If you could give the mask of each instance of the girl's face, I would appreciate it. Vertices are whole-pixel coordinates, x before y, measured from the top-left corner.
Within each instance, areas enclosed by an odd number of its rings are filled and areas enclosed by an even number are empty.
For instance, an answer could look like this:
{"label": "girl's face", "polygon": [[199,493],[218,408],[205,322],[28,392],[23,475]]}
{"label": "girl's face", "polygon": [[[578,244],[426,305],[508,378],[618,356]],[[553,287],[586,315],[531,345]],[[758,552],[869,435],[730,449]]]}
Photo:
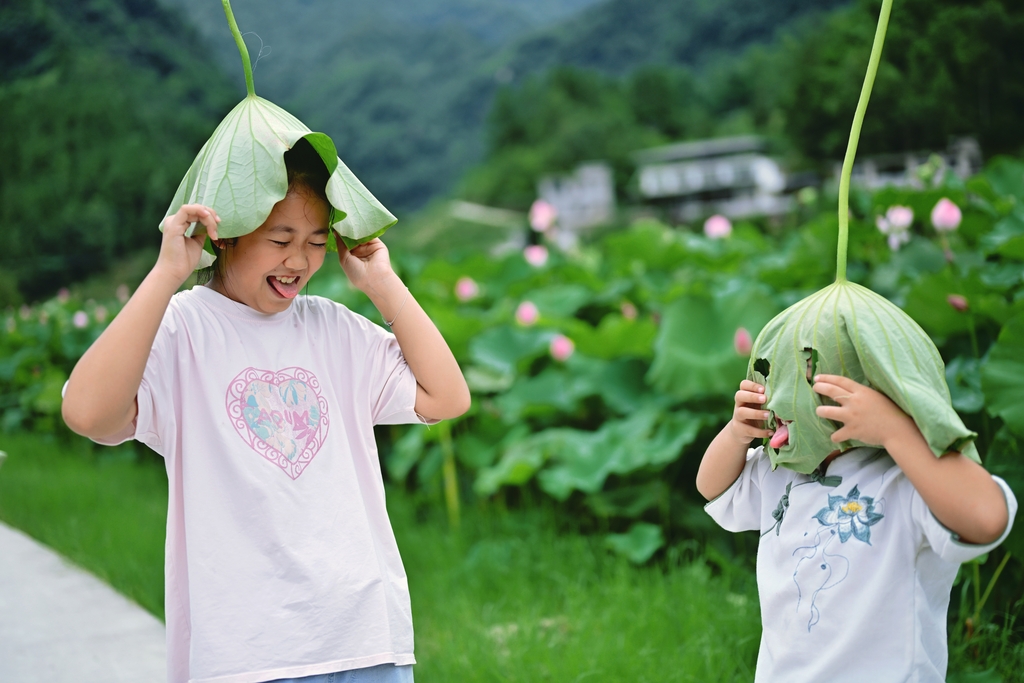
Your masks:
{"label": "girl's face", "polygon": [[322,200],[303,188],[289,190],[285,198],[276,204],[264,224],[252,233],[238,238],[234,246],[224,245],[224,270],[215,276],[210,285],[216,291],[231,299],[265,314],[279,313],[287,309],[296,295],[323,263],[328,233],[328,208]]}

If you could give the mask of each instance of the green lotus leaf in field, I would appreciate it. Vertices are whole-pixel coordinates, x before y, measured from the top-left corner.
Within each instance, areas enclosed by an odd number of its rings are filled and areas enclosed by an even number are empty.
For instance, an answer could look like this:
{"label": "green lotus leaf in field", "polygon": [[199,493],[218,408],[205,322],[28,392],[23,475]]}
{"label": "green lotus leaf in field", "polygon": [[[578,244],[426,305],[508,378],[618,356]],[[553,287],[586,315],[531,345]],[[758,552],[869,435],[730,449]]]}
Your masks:
{"label": "green lotus leaf in field", "polygon": [[378,236],[398,221],[362,184],[339,158],[333,141],[326,134],[314,132],[285,110],[255,94],[248,54],[231,12],[229,0],[222,0],[231,30],[239,47],[245,71],[248,94],[223,120],[200,151],[176,192],[165,217],[173,214],[184,204],[197,203],[212,207],[222,219],[217,232],[223,238],[237,237],[253,232],[266,220],[275,204],[285,197],[288,187],[284,154],[303,138],[318,152],[330,176],[325,190],[331,205],[330,225],[349,248]]}
{"label": "green lotus leaf in field", "polygon": [[866,288],[843,279],[791,306],[767,324],[753,345],[747,377],[766,386],[766,408],[778,419],[789,421],[789,443],[777,450],[766,446],[772,463],[808,474],[834,449],[845,450],[861,444],[845,442],[837,446],[830,438],[837,424],[818,417],[814,410],[826,400],[812,390],[813,376],[818,373],[841,375],[884,393],[913,418],[936,456],[956,450],[977,461],[978,457],[973,441],[977,434],[967,429],[952,406],[942,359],[928,335],[903,310]]}
{"label": "green lotus leaf in field", "polygon": [[643,564],[652,557],[657,550],[663,546],[665,541],[661,528],[656,525],[645,522],[635,522],[625,534],[610,534],[605,537],[605,545],[618,554],[624,556],[634,564]]}
{"label": "green lotus leaf in field", "polygon": [[988,354],[981,371],[982,389],[988,403],[987,410],[992,415],[1002,418],[1008,428],[1018,435],[1024,436],[1024,374],[1024,313],[1010,320],[1001,331],[995,344]]}
{"label": "green lotus leaf in field", "polygon": [[[936,457],[955,450],[980,462],[974,441],[977,435],[966,428],[952,406],[942,360],[933,342],[914,320],[885,298],[846,279],[846,262],[849,233],[849,200],[850,178],[864,116],[879,62],[893,0],[883,0],[864,84],[855,114],[840,180],[838,222],[837,281],[783,311],[764,327],[752,347],[747,377],[766,386],[766,407],[772,414],[769,426],[778,427],[780,420],[788,422],[788,441],[776,448],[766,445],[773,468],[781,465],[802,473],[811,473],[837,446],[830,440],[838,425],[817,416],[816,408],[827,400],[812,390],[813,376],[820,373],[842,375],[884,393],[913,419]],[[859,444],[849,442],[837,445],[843,451]]]}

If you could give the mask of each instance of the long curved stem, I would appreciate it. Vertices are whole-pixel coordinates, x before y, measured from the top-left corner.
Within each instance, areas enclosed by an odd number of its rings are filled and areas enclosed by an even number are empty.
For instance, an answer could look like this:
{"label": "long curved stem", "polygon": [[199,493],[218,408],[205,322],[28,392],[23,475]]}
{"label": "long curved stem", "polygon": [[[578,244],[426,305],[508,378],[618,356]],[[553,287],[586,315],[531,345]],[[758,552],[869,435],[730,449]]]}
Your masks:
{"label": "long curved stem", "polygon": [[892,0],[883,0],[882,6],[874,38],[867,71],[856,110],[842,169],[839,190],[839,235],[837,255],[837,281],[846,281],[848,236],[849,228],[849,192],[851,175],[864,117],[879,65],[892,5]]}
{"label": "long curved stem", "polygon": [[248,96],[255,96],[252,68],[247,48],[242,37],[232,12],[229,0],[222,0],[222,4],[233,36],[241,56],[245,76],[247,92]]}

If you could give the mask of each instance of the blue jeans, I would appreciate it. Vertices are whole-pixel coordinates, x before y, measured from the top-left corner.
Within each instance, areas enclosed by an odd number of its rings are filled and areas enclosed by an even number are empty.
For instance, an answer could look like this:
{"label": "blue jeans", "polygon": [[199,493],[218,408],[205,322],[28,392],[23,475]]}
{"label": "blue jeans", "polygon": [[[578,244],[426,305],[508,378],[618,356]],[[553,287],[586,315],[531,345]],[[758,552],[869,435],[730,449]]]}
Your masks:
{"label": "blue jeans", "polygon": [[412,665],[397,666],[393,664],[383,664],[376,666],[326,674],[315,675],[306,677],[287,679],[278,679],[268,683],[414,683]]}

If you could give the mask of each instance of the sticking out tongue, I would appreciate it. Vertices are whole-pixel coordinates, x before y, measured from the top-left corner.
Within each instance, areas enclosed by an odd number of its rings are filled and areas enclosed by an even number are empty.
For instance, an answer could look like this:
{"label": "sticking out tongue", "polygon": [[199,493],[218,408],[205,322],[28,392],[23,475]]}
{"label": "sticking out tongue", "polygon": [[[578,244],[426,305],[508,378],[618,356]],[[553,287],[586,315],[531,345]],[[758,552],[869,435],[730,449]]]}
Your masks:
{"label": "sticking out tongue", "polygon": [[294,298],[298,293],[300,289],[300,278],[296,278],[292,283],[284,283],[273,276],[269,276],[267,280],[271,287],[282,297],[288,299]]}
{"label": "sticking out tongue", "polygon": [[770,440],[769,445],[774,449],[778,449],[788,444],[789,437],[788,426],[780,421],[777,428]]}

